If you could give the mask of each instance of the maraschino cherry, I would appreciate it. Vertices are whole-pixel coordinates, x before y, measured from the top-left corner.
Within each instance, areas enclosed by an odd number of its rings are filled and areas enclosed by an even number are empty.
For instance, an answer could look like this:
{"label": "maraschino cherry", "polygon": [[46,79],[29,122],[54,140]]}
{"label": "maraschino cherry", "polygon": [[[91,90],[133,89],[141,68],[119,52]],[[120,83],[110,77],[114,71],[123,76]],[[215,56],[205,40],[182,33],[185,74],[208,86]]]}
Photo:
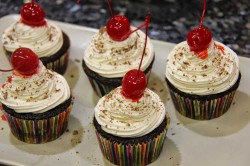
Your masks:
{"label": "maraschino cherry", "polygon": [[146,21],[141,25],[137,28],[132,31],[131,31],[130,27],[130,23],[128,19],[125,16],[121,15],[115,15],[114,17],[110,1],[108,0],[107,1],[111,15],[111,17],[107,24],[106,25],[106,30],[110,38],[115,41],[122,41],[128,38],[130,34],[131,34],[140,29],[146,26],[147,22]]}
{"label": "maraschino cherry", "polygon": [[112,10],[111,4],[109,0],[107,0],[107,1],[111,15],[111,17],[107,24],[106,25],[106,29],[108,34],[112,40],[119,41],[125,40],[123,36],[124,36],[130,32],[130,23],[128,19],[125,16],[121,15],[115,15],[114,17]]}
{"label": "maraschino cherry", "polygon": [[114,15],[116,16],[112,16],[112,17],[108,22],[106,26],[106,28],[107,32],[111,39],[115,40],[116,41],[120,41],[125,40],[124,36],[130,32],[130,23],[128,19],[125,16],[121,15]]}
{"label": "maraschino cherry", "polygon": [[143,94],[144,90],[145,90],[147,85],[146,78],[145,74],[141,70],[134,69],[129,71],[128,71],[123,78],[122,85],[122,89],[121,93],[126,97],[135,100],[139,99]]}
{"label": "maraschino cherry", "polygon": [[[197,54],[198,54],[206,50],[209,46],[212,39],[212,35],[210,31],[206,28],[202,27],[202,25],[206,9],[206,0],[203,0],[203,9],[199,27],[195,28],[188,33],[187,38],[187,42],[189,46],[191,51],[193,51]],[[209,55],[206,54],[200,54],[203,56],[199,56],[199,58],[204,59]]]}
{"label": "maraschino cherry", "polygon": [[35,53],[31,50],[28,48],[17,48],[13,53],[10,60],[12,65],[13,69],[7,70],[0,70],[0,71],[4,72],[8,72],[14,70],[19,74],[23,75],[24,76],[30,76],[35,73],[37,72],[37,70],[39,63],[39,59]]}
{"label": "maraschino cherry", "polygon": [[22,8],[21,9],[21,21],[25,24],[31,26],[41,26],[46,25],[45,17],[45,13],[43,9],[37,4],[32,0],[33,1],[25,4],[24,4]]}
{"label": "maraschino cherry", "polygon": [[140,99],[143,94],[145,89],[146,89],[147,83],[145,74],[140,70],[145,52],[146,50],[147,39],[148,33],[148,27],[150,20],[150,15],[147,15],[146,20],[146,35],[145,40],[144,47],[141,60],[139,65],[139,69],[133,69],[127,72],[123,78],[122,83],[122,87],[121,94],[127,98],[132,99],[132,101],[136,101]]}

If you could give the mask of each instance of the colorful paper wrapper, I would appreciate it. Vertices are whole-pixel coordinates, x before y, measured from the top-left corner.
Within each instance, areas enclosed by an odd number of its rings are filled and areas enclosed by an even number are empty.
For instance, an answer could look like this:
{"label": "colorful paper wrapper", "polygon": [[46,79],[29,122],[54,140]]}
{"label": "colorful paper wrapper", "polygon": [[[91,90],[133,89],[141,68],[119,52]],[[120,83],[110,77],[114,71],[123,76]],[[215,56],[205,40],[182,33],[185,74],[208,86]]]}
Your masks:
{"label": "colorful paper wrapper", "polygon": [[149,137],[145,140],[141,142],[133,143],[122,143],[118,141],[111,140],[103,135],[101,134],[96,130],[96,135],[98,140],[99,146],[103,155],[107,160],[116,165],[123,166],[144,166],[151,163],[157,159],[161,153],[164,143],[166,136],[167,131],[169,127],[170,119],[171,118],[167,117],[167,126],[157,135],[153,137]]}
{"label": "colorful paper wrapper", "polygon": [[52,117],[46,119],[34,120],[28,120],[17,118],[9,114],[3,110],[4,115],[6,118],[8,122],[11,131],[14,136],[21,141],[28,143],[35,144],[39,144],[44,143],[55,140],[63,134],[67,127],[68,123],[69,116],[72,109],[73,103],[73,99],[71,103],[69,106],[66,110],[62,111],[58,114]]}
{"label": "colorful paper wrapper", "polygon": [[241,75],[239,75],[238,81],[228,90],[224,92],[216,94],[203,96],[188,94],[181,92],[177,89],[166,79],[169,90],[171,97],[172,100],[176,110],[182,115],[189,118],[199,120],[206,120],[213,119],[219,117],[225,113],[227,112],[231,105],[236,91],[239,85]]}
{"label": "colorful paper wrapper", "polygon": [[41,59],[43,63],[46,68],[54,71],[60,74],[64,74],[66,70],[67,67],[69,54],[69,50],[67,50],[64,54],[53,61],[49,62],[44,62],[43,59]]}

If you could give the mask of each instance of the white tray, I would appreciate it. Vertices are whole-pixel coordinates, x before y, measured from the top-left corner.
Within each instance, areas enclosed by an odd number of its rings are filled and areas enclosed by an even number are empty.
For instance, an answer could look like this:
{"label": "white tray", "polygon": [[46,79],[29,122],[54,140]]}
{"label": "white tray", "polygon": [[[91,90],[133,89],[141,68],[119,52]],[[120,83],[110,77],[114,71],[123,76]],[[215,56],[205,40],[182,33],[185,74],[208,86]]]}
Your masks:
{"label": "white tray", "polygon": [[[248,143],[250,136],[250,126],[249,122],[250,118],[250,77],[250,59],[242,57],[240,57],[240,66],[242,74],[242,79],[231,108],[226,114],[219,118],[207,121],[198,121],[189,119],[181,116],[175,111],[166,88],[164,77],[166,57],[175,44],[157,41],[153,41],[156,53],[156,58],[149,87],[155,91],[162,99],[171,117],[171,122],[166,141],[161,155],[151,166],[164,166],[162,165],[175,166],[248,166],[250,162],[250,143]],[[81,67],[81,61],[84,50],[91,37],[97,30],[89,28],[72,25],[64,23],[56,22],[69,36],[71,41],[71,47],[69,65],[65,76],[70,86],[75,97],[75,103],[69,121],[68,132],[66,132],[58,139],[49,143],[37,145],[31,145],[18,141],[10,132],[7,122],[0,119],[0,163],[15,165],[62,165],[82,165],[86,166],[93,165],[111,165],[102,156],[98,146],[93,127],[92,126],[93,108],[98,100],[97,96],[93,92],[89,83]],[[0,19],[0,34],[2,34],[3,30],[20,17],[16,15],[9,15]],[[1,43],[0,44],[0,69],[6,69],[10,67],[5,56],[4,56]],[[4,82],[8,73],[0,73],[0,84]],[[72,134],[77,130],[79,134]]]}

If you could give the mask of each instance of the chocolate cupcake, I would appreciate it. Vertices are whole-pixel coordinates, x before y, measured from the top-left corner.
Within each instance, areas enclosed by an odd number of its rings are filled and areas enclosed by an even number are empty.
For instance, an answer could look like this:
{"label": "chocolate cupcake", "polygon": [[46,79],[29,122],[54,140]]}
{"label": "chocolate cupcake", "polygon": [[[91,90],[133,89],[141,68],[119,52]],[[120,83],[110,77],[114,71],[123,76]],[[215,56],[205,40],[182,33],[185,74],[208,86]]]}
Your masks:
{"label": "chocolate cupcake", "polygon": [[42,8],[37,4],[33,2],[24,4],[21,10],[21,16],[19,20],[11,25],[6,29],[2,35],[3,50],[9,58],[16,49],[20,47],[26,47],[31,49],[35,52],[46,67],[61,74],[63,74],[67,68],[69,52],[70,45],[70,41],[68,36],[55,24],[49,21],[44,19],[45,18],[45,14]]}
{"label": "chocolate cupcake", "polygon": [[99,145],[104,157],[112,163],[116,165],[146,165],[156,160],[160,154],[164,144],[164,142],[169,125],[170,119],[165,110],[165,107],[158,96],[152,91],[148,89],[145,90],[141,98],[136,101],[125,97],[121,92],[123,88],[119,87],[100,99],[95,108],[95,115],[93,121]]}
{"label": "chocolate cupcake", "polygon": [[[121,85],[122,78],[127,71],[131,69],[135,68],[139,65],[144,45],[145,38],[145,34],[139,30],[129,36],[126,40],[122,41],[113,41],[106,32],[106,28],[104,26],[98,33],[93,36],[92,40],[86,49],[83,59],[82,66],[96,94],[100,97],[108,93],[115,88]],[[148,38],[146,53],[142,63],[142,69],[145,73],[148,80],[150,75],[154,60],[154,49],[152,44]]]}
{"label": "chocolate cupcake", "polygon": [[241,77],[239,70],[239,61],[237,55],[230,49],[221,43],[215,42],[212,40],[208,50],[208,57],[205,59],[201,59],[195,55],[195,53],[190,50],[187,42],[183,42],[177,45],[168,56],[167,60],[166,75],[166,80],[172,100],[177,111],[183,115],[192,119],[203,120],[213,119],[222,115],[229,109],[236,91],[239,85]]}
{"label": "chocolate cupcake", "polygon": [[[138,28],[132,27],[126,17],[121,15],[114,15],[109,21],[106,26],[100,29],[100,31],[96,34],[93,37],[86,49],[83,57],[82,66],[96,94],[100,97],[108,93],[115,88],[121,85],[122,79],[126,72],[139,66],[142,54],[144,49],[145,43],[145,39],[147,39],[146,50],[145,56],[142,62],[141,69],[146,75],[148,81],[150,75],[154,60],[155,53],[154,52],[154,48],[149,38]],[[140,28],[149,24],[149,16],[145,21]]]}
{"label": "chocolate cupcake", "polygon": [[241,77],[239,69],[239,59],[235,52],[228,47],[219,42],[213,40],[211,32],[206,28],[202,27],[202,23],[204,16],[206,4],[205,0],[199,27],[192,29],[187,36],[187,40],[175,46],[168,56],[166,66],[166,81],[175,107],[178,112],[183,115],[190,118],[200,120],[206,120],[216,118],[224,114],[230,107],[234,97],[234,95],[239,85]]}
{"label": "chocolate cupcake", "polygon": [[159,96],[152,91],[146,88],[147,86],[147,79],[145,74],[141,69],[143,61],[145,57],[147,43],[148,27],[150,16],[149,14],[146,18],[146,37],[138,68],[130,70],[125,74],[122,80],[122,85],[113,90],[99,100],[95,108],[95,114],[93,122],[95,127],[100,148],[105,158],[114,164],[119,165],[146,165],[156,160],[160,154],[164,144],[164,142],[169,125],[170,119],[166,112],[164,104],[160,100]]}
{"label": "chocolate cupcake", "polygon": [[70,89],[64,77],[52,71],[45,68],[41,61],[35,58],[35,54],[28,48],[18,48],[13,54],[11,58],[12,65],[15,70],[5,83],[2,85],[0,95],[0,101],[2,105],[4,115],[8,122],[12,134],[18,139],[24,142],[35,144],[45,143],[56,139],[63,134],[67,127],[69,116],[73,103],[73,98],[71,95]]}

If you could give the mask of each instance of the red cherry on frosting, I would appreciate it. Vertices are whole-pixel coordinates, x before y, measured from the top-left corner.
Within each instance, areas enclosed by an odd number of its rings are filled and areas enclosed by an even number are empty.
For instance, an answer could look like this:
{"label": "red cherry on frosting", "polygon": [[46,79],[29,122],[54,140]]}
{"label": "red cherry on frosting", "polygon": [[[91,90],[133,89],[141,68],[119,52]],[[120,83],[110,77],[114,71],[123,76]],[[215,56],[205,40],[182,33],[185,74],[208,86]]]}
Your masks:
{"label": "red cherry on frosting", "polygon": [[107,1],[109,8],[111,16],[111,18],[106,25],[106,30],[111,39],[117,41],[122,41],[129,37],[130,31],[130,23],[128,19],[125,16],[121,15],[113,15],[113,12],[112,7],[110,1],[111,0],[107,0]]}
{"label": "red cherry on frosting", "polygon": [[43,9],[37,4],[32,1],[32,2],[24,4],[22,8],[21,9],[21,19],[24,24],[32,26],[41,26],[46,24],[45,17],[45,13]]}
{"label": "red cherry on frosting", "polygon": [[17,48],[13,53],[10,60],[11,60],[12,67],[13,67],[15,71],[22,75],[29,76],[35,73],[36,73],[39,63],[39,59],[35,53],[31,50],[28,48]]}
{"label": "red cherry on frosting", "polygon": [[134,69],[129,71],[128,71],[123,78],[122,83],[122,90],[121,92],[125,97],[136,100],[137,99],[138,99],[143,95],[145,88],[146,90],[147,83],[145,74],[140,70]]}
{"label": "red cherry on frosting", "polygon": [[187,36],[187,42],[189,46],[191,51],[198,52],[202,51],[208,48],[210,43],[212,39],[212,35],[210,31],[206,28],[202,27],[198,27],[190,31]]}
{"label": "red cherry on frosting", "polygon": [[[206,0],[203,0],[203,6],[202,15],[200,20],[200,24],[199,27],[193,29],[188,33],[187,38],[187,42],[190,48],[190,50],[196,52],[194,53],[199,53],[203,51],[207,52],[206,51],[206,50],[209,46],[210,43],[212,39],[212,35],[210,31],[206,28],[202,27],[202,25],[206,9]],[[202,56],[203,58],[201,59],[204,59],[208,56]]]}
{"label": "red cherry on frosting", "polygon": [[106,28],[107,32],[111,39],[115,40],[116,41],[120,41],[125,40],[124,36],[126,36],[129,32],[130,34],[130,23],[128,19],[125,16],[121,15],[115,15],[109,20],[106,26]]}

